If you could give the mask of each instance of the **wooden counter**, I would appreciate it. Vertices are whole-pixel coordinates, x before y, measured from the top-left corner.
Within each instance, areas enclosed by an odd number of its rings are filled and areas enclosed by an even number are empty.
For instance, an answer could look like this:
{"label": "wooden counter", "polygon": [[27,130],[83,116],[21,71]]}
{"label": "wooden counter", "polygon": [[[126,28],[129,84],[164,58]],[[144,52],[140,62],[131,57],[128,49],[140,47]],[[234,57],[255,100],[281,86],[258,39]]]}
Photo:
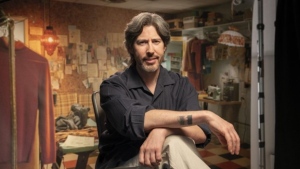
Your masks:
{"label": "wooden counter", "polygon": [[201,102],[203,102],[203,108],[204,110],[208,110],[208,104],[211,104],[221,106],[221,114],[220,116],[229,122],[233,124],[238,121],[238,116],[241,103],[240,101],[220,101],[211,99],[199,98],[197,99]]}
{"label": "wooden counter", "polygon": [[218,105],[239,105],[242,103],[239,101],[220,101],[211,99],[199,98],[198,99],[199,101],[208,103]]}

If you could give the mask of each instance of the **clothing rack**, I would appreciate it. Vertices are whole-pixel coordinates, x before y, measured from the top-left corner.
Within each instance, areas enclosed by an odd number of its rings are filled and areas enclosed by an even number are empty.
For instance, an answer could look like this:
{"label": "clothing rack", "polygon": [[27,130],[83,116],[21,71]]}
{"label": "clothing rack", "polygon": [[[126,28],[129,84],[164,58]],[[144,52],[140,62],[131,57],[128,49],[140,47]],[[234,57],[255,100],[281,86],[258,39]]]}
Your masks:
{"label": "clothing rack", "polygon": [[17,122],[16,103],[16,90],[15,71],[15,53],[14,34],[14,20],[13,20],[6,16],[4,12],[0,9],[0,27],[5,26],[8,30],[8,43],[9,53],[10,59],[9,60],[10,70],[9,68],[11,86],[12,86],[10,90],[11,95],[10,99],[11,99],[10,103],[11,109],[10,108],[11,113],[12,125],[11,124],[12,132],[12,136],[11,134],[12,140],[12,159],[11,161],[12,165],[12,169],[16,169],[17,167]]}

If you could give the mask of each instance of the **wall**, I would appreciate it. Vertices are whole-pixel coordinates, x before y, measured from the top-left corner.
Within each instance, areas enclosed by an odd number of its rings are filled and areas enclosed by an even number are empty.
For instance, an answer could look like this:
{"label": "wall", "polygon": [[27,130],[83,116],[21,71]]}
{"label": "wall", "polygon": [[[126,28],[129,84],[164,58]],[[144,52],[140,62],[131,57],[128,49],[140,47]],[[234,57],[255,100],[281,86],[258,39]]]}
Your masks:
{"label": "wall", "polygon": [[[22,16],[28,19],[29,35],[29,41],[39,41],[41,37],[40,35],[33,35],[30,31],[31,28],[41,28],[43,31],[49,23],[53,26],[58,35],[69,36],[69,25],[73,26],[80,31],[80,38],[82,43],[95,47],[99,43],[104,41],[109,33],[110,35],[117,34],[122,34],[126,24],[133,16],[140,12],[140,11],[129,10],[97,6],[51,1],[50,6],[50,21],[48,18],[49,4],[43,4],[43,1],[37,0],[18,1],[18,4],[14,0],[2,3],[1,4],[1,9],[9,16]],[[87,73],[79,73],[75,68],[71,74],[64,74],[62,78],[59,81],[59,88],[56,92],[65,93],[70,93],[74,92],[81,93],[90,93],[94,90],[91,86],[87,88],[83,85],[83,81],[87,79]],[[49,61],[57,60],[57,53],[50,57],[42,52],[41,55],[45,55]],[[52,72],[52,77],[57,77],[56,72]],[[95,60],[91,62],[98,63]]]}

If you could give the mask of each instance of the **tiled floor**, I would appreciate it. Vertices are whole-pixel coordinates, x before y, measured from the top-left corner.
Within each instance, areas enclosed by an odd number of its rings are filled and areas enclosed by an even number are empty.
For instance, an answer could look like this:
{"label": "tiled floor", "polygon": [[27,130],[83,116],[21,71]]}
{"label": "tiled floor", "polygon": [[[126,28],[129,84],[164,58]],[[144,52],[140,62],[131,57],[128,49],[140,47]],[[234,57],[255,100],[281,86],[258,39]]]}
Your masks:
{"label": "tiled floor", "polygon": [[[60,169],[75,169],[77,156],[76,154],[68,154],[64,155],[64,157],[60,167]],[[97,159],[98,153],[98,151],[95,151],[95,152],[91,154],[88,160],[88,164],[86,168],[84,169],[95,169],[95,164]]]}
{"label": "tiled floor", "polygon": [[[241,150],[239,155],[231,155],[224,146],[220,145],[217,141],[212,141],[211,143],[207,145],[204,149],[199,149],[199,152],[203,159],[211,168],[212,169],[250,169],[250,148],[248,144],[242,144],[241,146]],[[65,155],[62,163],[60,169],[74,169],[76,164],[77,155],[75,154],[69,154]],[[90,155],[87,168],[85,169],[94,169],[95,167],[95,162],[97,158],[99,152],[95,152]]]}
{"label": "tiled floor", "polygon": [[242,144],[241,147],[240,154],[238,155],[232,155],[227,151],[226,147],[223,146],[219,144],[210,143],[203,149],[199,149],[199,152],[203,159],[211,168],[212,169],[250,169],[250,149],[249,145],[245,144]]}

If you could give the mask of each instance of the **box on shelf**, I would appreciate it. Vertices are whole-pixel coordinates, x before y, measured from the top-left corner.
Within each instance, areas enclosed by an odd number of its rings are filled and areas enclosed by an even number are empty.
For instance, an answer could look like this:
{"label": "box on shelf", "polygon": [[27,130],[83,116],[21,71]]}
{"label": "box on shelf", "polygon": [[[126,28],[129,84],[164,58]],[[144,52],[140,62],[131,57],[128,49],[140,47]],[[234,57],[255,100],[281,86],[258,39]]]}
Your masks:
{"label": "box on shelf", "polygon": [[238,11],[233,11],[232,20],[233,21],[237,21],[250,20],[252,19],[252,15],[253,13],[252,9],[248,8],[250,9],[245,9],[244,11],[240,11],[236,12]]}
{"label": "box on shelf", "polygon": [[170,30],[182,29],[183,28],[183,24],[182,19],[174,19],[170,20],[168,20],[166,21],[170,24],[169,25]]}
{"label": "box on shelf", "polygon": [[192,16],[188,17],[184,17],[183,20],[184,29],[193,28],[198,27],[198,17],[196,16]]}
{"label": "box on shelf", "polygon": [[205,18],[199,18],[198,25],[198,27],[202,27],[205,26],[205,22],[207,22],[207,19]]}
{"label": "box on shelf", "polygon": [[222,14],[217,12],[209,12],[208,15],[207,20],[211,21],[214,20],[218,18],[222,18]]}

